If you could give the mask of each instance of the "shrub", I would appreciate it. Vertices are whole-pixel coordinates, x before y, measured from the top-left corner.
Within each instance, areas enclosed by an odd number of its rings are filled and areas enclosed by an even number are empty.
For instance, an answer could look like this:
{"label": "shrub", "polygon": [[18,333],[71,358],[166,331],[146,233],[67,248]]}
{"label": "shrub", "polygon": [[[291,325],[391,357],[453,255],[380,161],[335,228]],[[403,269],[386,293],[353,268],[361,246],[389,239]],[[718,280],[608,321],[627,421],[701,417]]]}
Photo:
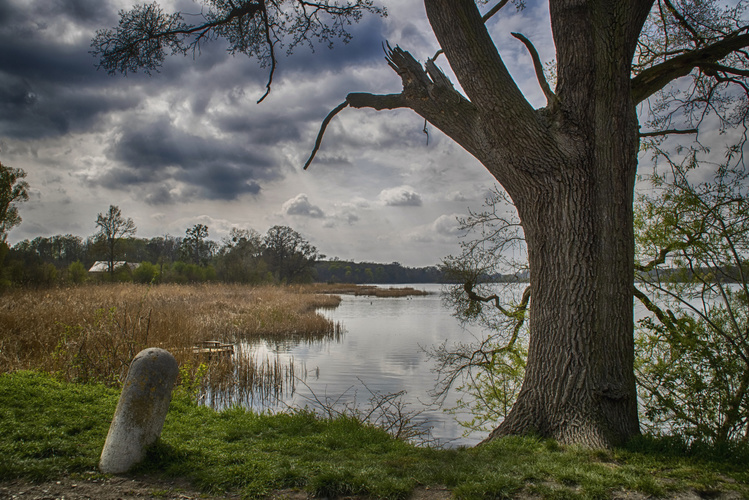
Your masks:
{"label": "shrub", "polygon": [[68,279],[71,283],[78,284],[82,283],[86,280],[88,276],[88,272],[84,265],[79,261],[77,261],[70,264],[67,269]]}
{"label": "shrub", "polygon": [[159,268],[155,265],[149,262],[144,261],[134,270],[132,274],[134,282],[139,283],[154,283],[159,281]]}

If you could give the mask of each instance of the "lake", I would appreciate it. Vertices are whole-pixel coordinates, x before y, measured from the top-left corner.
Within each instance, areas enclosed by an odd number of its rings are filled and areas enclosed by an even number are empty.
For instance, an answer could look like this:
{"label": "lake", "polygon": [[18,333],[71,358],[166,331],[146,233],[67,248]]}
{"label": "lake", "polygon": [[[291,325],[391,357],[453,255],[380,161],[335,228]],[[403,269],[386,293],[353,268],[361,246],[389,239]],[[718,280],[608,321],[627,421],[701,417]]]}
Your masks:
{"label": "lake", "polygon": [[[366,406],[373,393],[384,395],[404,391],[403,400],[409,411],[423,411],[416,419],[431,427],[431,436],[444,446],[472,446],[486,436],[475,433],[467,437],[462,436],[464,430],[456,421],[456,416],[434,405],[431,393],[436,383],[435,363],[428,356],[425,350],[444,343],[469,342],[485,334],[478,328],[464,328],[441,303],[440,284],[409,285],[386,285],[394,287],[408,286],[433,293],[423,296],[389,298],[343,295],[340,306],[331,310],[320,310],[321,314],[343,325],[344,333],[336,339],[316,342],[285,341],[281,342],[263,341],[243,346],[243,351],[258,359],[270,359],[286,368],[292,366],[296,382],[278,394],[279,398],[256,400],[244,403],[258,410],[281,410],[291,407],[320,408],[317,400],[336,404],[340,409],[345,405]],[[444,403],[443,409],[453,408],[459,395],[453,390]]]}

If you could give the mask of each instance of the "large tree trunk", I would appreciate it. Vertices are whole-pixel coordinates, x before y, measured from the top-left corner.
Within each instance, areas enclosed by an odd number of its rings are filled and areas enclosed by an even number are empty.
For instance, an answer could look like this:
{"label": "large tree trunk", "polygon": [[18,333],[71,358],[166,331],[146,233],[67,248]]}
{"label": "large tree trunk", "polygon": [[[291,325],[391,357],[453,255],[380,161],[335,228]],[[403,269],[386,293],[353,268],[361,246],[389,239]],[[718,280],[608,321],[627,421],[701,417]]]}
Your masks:
{"label": "large tree trunk", "polygon": [[606,160],[590,158],[583,162],[568,166],[567,175],[516,195],[516,201],[524,228],[531,272],[530,343],[525,380],[517,401],[507,418],[489,437],[532,432],[567,443],[581,443],[598,447],[621,443],[639,432],[633,361],[633,318],[631,289],[633,278],[632,196],[634,180],[633,165],[618,165],[629,174],[618,179],[602,173],[611,171],[612,165]]}
{"label": "large tree trunk", "polygon": [[632,203],[638,151],[638,126],[630,86],[630,65],[638,30],[627,31],[632,24],[632,5],[627,2],[559,1],[550,3],[559,66],[557,93],[544,111],[533,110],[517,94],[473,4],[470,0],[427,0],[429,19],[452,67],[471,100],[482,111],[477,142],[467,144],[514,199],[525,232],[531,277],[530,341],[525,380],[513,410],[489,438],[507,434],[535,433],[567,443],[578,443],[598,447],[622,443],[639,432],[634,369],[632,292],[634,252]]}

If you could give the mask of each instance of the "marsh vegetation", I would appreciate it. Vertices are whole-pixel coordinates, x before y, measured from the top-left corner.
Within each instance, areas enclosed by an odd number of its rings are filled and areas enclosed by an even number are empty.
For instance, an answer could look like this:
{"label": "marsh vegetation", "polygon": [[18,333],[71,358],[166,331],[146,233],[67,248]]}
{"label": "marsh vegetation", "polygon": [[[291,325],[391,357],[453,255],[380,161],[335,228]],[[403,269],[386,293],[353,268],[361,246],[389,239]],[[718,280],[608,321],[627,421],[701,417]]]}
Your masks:
{"label": "marsh vegetation", "polygon": [[[298,375],[293,364],[284,366],[270,357],[260,359],[250,356],[241,348],[242,342],[259,338],[292,339],[301,342],[314,342],[342,335],[342,326],[315,312],[319,309],[337,307],[341,297],[324,293],[322,288],[225,285],[159,285],[113,284],[49,289],[22,289],[5,292],[0,310],[0,371],[32,370],[49,372],[61,380],[73,382],[100,382],[116,387],[125,377],[131,358],[144,347],[162,347],[173,353],[181,366],[181,383],[191,388],[197,399],[209,391],[215,400],[233,401],[240,395],[250,398],[278,393]],[[207,340],[215,340],[236,346],[232,354],[209,356],[194,347]]]}

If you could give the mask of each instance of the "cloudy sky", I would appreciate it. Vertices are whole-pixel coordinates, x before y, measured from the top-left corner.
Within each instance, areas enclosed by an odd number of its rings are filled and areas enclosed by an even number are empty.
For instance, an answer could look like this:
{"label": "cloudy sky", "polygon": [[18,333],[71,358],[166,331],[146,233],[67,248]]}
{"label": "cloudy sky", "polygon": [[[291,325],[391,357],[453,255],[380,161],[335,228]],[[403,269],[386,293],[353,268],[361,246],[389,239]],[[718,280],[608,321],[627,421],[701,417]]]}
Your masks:
{"label": "cloudy sky", "polygon": [[[428,146],[421,118],[409,111],[344,110],[332,121],[317,159],[307,172],[302,170],[323,118],[352,91],[384,93],[401,91],[400,80],[383,59],[382,42],[402,46],[422,62],[438,48],[428,25],[421,0],[381,0],[390,13],[387,18],[369,16],[352,28],[353,42],[313,51],[302,47],[289,57],[280,57],[271,95],[260,104],[255,103],[264,91],[268,71],[246,56],[230,56],[221,40],[204,46],[200,57],[169,57],[160,73],[111,76],[96,68],[88,46],[97,29],[116,26],[118,10],[132,7],[134,0],[0,0],[0,162],[27,171],[31,198],[19,208],[24,222],[10,232],[9,242],[67,233],[85,237],[94,234],[96,215],[113,203],[136,222],[139,237],[183,236],[187,228],[199,222],[208,225],[211,239],[220,240],[232,227],[252,228],[262,233],[276,224],[292,226],[328,256],[359,261],[398,262],[411,266],[433,265],[457,249],[456,217],[480,206],[494,180],[468,153],[431,127]],[[520,30],[536,44],[543,60],[551,61],[553,53],[546,2],[527,2],[528,8],[519,12],[510,5],[490,22],[490,30],[510,70],[533,104],[544,104],[523,45],[509,35]],[[200,5],[189,0],[162,0],[166,11],[200,12]]]}

